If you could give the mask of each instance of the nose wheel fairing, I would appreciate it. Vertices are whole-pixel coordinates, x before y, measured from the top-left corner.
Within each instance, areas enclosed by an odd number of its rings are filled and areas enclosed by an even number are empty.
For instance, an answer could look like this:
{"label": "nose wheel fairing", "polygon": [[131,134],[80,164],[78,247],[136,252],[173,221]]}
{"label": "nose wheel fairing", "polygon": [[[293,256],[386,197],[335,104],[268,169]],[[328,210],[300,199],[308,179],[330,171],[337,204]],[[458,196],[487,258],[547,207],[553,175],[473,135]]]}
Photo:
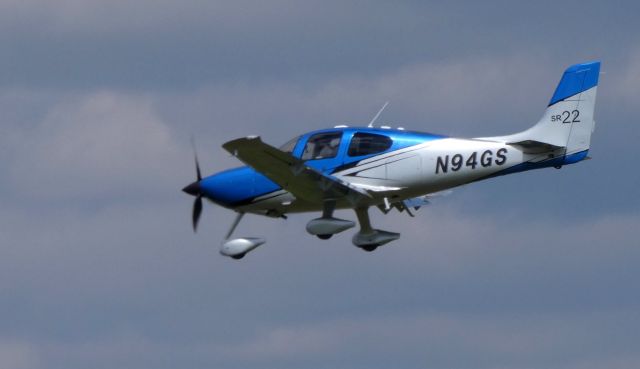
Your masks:
{"label": "nose wheel fairing", "polygon": [[230,257],[237,260],[241,259],[249,252],[267,242],[264,238],[254,237],[244,237],[229,239],[246,213],[240,212],[239,211],[221,246],[220,254]]}
{"label": "nose wheel fairing", "polygon": [[224,241],[220,250],[220,254],[231,257],[235,259],[240,259],[244,257],[247,253],[253,250],[266,242],[266,240],[262,238],[254,237],[243,237]]}

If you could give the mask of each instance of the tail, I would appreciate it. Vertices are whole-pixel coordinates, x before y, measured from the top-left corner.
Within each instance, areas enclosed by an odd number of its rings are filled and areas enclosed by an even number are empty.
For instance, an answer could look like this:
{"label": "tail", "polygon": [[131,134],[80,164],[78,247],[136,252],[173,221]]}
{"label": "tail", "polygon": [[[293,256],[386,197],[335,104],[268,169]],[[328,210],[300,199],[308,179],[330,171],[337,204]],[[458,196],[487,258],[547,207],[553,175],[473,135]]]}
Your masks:
{"label": "tail", "polygon": [[592,62],[574,65],[566,69],[543,116],[536,125],[523,132],[509,136],[497,137],[491,139],[534,149],[541,149],[545,147],[552,150],[564,148],[565,158],[564,165],[585,159],[590,146],[591,135],[595,128],[594,113],[598,80],[600,68],[600,62]]}

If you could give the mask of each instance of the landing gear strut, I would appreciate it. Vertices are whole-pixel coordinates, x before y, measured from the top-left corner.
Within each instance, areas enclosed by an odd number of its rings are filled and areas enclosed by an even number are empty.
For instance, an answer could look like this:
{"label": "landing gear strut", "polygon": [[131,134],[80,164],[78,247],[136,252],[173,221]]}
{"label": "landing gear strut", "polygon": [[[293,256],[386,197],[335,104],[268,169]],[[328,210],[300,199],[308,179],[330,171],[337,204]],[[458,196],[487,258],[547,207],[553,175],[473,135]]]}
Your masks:
{"label": "landing gear strut", "polygon": [[356,208],[355,210],[360,226],[360,231],[353,236],[352,241],[354,245],[361,248],[366,251],[370,252],[375,250],[378,247],[399,238],[400,234],[376,229],[372,228],[368,212],[368,207]]}
{"label": "landing gear strut", "polygon": [[250,237],[245,237],[233,239],[229,239],[239,224],[245,213],[239,211],[234,221],[223,242],[220,252],[223,255],[228,256],[236,260],[242,259],[246,254],[266,242],[266,240],[262,238]]}

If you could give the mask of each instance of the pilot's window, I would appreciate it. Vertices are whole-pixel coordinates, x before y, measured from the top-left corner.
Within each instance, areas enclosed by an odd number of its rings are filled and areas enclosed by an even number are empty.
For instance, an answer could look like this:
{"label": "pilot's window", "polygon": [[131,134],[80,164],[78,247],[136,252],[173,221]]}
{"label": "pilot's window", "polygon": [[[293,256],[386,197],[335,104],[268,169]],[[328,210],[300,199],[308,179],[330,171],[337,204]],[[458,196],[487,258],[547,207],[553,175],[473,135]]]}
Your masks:
{"label": "pilot's window", "polygon": [[358,156],[374,154],[383,152],[390,148],[392,144],[392,139],[383,135],[359,132],[354,134],[349,146],[348,153],[349,156]]}
{"label": "pilot's window", "polygon": [[296,137],[288,141],[279,148],[280,150],[284,152],[291,153],[293,152],[300,137]]}
{"label": "pilot's window", "polygon": [[331,132],[327,133],[322,133],[316,134],[310,137],[307,142],[301,160],[308,160],[332,158],[337,155],[341,139],[342,132]]}

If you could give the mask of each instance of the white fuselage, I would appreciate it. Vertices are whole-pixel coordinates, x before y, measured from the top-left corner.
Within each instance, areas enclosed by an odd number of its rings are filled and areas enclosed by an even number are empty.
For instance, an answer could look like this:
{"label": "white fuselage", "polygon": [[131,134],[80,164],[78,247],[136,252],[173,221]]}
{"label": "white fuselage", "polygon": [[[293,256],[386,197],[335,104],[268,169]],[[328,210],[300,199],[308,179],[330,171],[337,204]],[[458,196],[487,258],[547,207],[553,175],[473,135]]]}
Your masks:
{"label": "white fuselage", "polygon": [[[552,153],[548,151],[537,153],[525,153],[520,147],[481,139],[469,139],[447,138],[432,141],[379,155],[361,161],[356,166],[333,173],[334,176],[362,188],[368,188],[373,197],[368,205],[373,206],[382,204],[385,200],[395,202],[437,192],[494,176],[500,172],[525,162],[535,162],[549,159],[550,155],[563,156],[563,152]],[[320,204],[313,204],[297,199],[290,193],[281,189],[277,194],[270,194],[263,199],[257,198],[254,203],[240,207],[239,211],[263,213],[268,210],[278,210],[274,215],[296,212],[317,211],[322,209]],[[337,203],[337,208],[352,208],[347,201]]]}

